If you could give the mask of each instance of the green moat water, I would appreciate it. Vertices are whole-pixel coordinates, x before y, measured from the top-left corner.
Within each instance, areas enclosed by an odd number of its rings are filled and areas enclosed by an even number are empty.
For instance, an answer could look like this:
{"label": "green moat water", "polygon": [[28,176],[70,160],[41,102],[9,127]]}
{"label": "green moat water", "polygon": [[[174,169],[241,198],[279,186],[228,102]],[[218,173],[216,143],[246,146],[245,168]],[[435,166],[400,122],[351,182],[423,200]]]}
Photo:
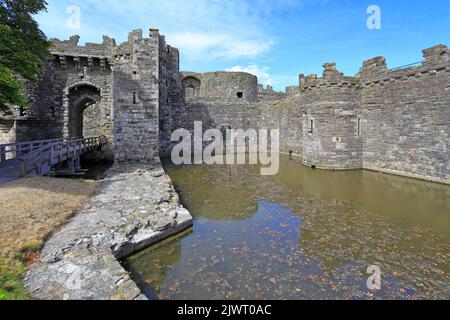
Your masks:
{"label": "green moat water", "polygon": [[[181,166],[165,165],[185,205],[196,219],[192,232],[149,249],[128,259],[125,264],[151,299],[420,299],[450,299],[450,186],[364,171],[334,172],[315,170],[302,166],[300,161],[282,157],[280,173],[272,177],[261,177],[257,166]],[[382,273],[380,292],[372,292],[367,289],[367,268],[372,265],[380,266]]]}

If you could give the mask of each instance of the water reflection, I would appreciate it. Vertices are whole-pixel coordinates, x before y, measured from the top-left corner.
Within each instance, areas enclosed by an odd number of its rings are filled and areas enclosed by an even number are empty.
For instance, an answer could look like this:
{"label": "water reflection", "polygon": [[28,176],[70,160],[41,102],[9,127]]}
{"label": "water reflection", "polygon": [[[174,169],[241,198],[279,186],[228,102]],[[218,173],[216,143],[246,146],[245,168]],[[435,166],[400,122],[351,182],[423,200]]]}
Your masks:
{"label": "water reflection", "polygon": [[[297,161],[283,158],[279,175],[272,177],[261,177],[257,166],[202,166],[180,167],[166,166],[185,204],[196,218],[193,233],[180,240],[167,242],[157,248],[152,248],[128,260],[128,268],[152,290],[155,297],[163,299],[292,299],[442,298],[449,299],[449,237],[450,187],[442,185],[362,171],[334,172],[315,170],[304,167]],[[379,265],[383,272],[382,290],[374,295],[366,289],[366,268],[374,264]]]}
{"label": "water reflection", "polygon": [[90,161],[82,159],[81,163],[81,167],[86,169],[88,170],[84,176],[83,175],[83,179],[92,180],[93,180],[97,181],[102,179],[110,168],[112,167],[114,163],[110,161]]}

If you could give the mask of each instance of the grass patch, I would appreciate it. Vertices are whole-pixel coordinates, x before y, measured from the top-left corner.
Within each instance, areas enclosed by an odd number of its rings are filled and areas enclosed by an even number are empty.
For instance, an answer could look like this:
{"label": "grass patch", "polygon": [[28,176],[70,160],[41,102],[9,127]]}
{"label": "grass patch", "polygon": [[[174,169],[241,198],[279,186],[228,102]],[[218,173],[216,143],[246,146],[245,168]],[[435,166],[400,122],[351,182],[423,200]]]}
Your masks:
{"label": "grass patch", "polygon": [[0,185],[0,300],[19,300],[28,299],[28,295],[22,285],[21,281],[26,273],[28,264],[37,263],[40,257],[36,253],[41,249],[46,239],[61,226],[80,208],[84,201],[94,193],[95,187],[95,182],[91,181],[64,179],[58,179],[42,177],[34,177],[21,179]]}
{"label": "grass patch", "polygon": [[28,296],[26,291],[23,287],[21,281],[25,274],[27,269],[24,258],[22,254],[8,255],[0,255],[0,300],[27,300]]}

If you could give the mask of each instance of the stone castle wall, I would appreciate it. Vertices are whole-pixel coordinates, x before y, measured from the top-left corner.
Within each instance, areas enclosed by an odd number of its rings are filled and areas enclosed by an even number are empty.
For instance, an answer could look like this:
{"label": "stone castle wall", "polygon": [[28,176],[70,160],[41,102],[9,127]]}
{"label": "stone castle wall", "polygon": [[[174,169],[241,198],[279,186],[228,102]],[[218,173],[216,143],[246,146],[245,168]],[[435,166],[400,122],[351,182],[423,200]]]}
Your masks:
{"label": "stone castle wall", "polygon": [[324,65],[325,70],[323,78],[310,77],[305,79],[301,87],[301,102],[303,106],[303,156],[305,164],[324,169],[354,169],[361,168],[362,160],[362,149],[361,138],[358,131],[358,115],[359,109],[356,94],[358,82],[355,78],[345,77],[337,71],[334,63]]}
{"label": "stone castle wall", "polygon": [[183,72],[183,86],[186,93],[190,93],[187,89],[193,88],[195,92],[194,95],[186,95],[188,99],[193,97],[196,101],[200,99],[207,102],[256,102],[258,97],[257,82],[257,77],[248,73],[240,72],[215,72],[203,73]]}
{"label": "stone castle wall", "polygon": [[446,183],[450,181],[449,151],[450,105],[449,50],[444,46],[437,46],[423,51],[425,60],[420,66],[388,71],[384,58],[378,57],[366,61],[356,77],[348,77],[337,71],[335,63],[325,63],[323,77],[300,75],[299,86],[288,89],[288,97],[279,101],[244,101],[240,103],[227,100],[210,100],[194,96],[174,114],[173,128],[193,129],[193,121],[202,121],[206,128],[255,128],[280,129],[281,152],[296,154],[303,157],[305,164],[317,168],[338,170],[363,168]]}
{"label": "stone castle wall", "polygon": [[[194,126],[194,122],[198,121],[202,122],[204,131],[214,128],[219,129],[222,131],[229,129],[256,129],[263,128],[280,130],[280,144],[281,152],[286,153],[292,153],[298,155],[303,155],[303,128],[301,107],[299,98],[268,103],[264,102],[238,102],[226,101],[218,102],[204,101],[201,99],[179,105],[177,109],[173,111],[173,115],[172,122],[173,130],[181,128],[185,129],[193,133]],[[169,147],[163,155],[170,156],[171,148]]]}
{"label": "stone castle wall", "polygon": [[160,46],[160,79],[159,122],[159,145],[160,155],[165,156],[171,152],[171,135],[174,127],[173,123],[177,113],[185,104],[185,100],[181,75],[179,71],[180,58],[178,49],[167,45],[164,46]]}
{"label": "stone castle wall", "polygon": [[[272,86],[267,86],[265,89],[263,85],[259,84],[258,87],[258,101],[261,102],[268,102],[279,101],[288,98],[290,94],[287,92],[282,92],[274,91]],[[286,88],[286,91],[288,91],[288,88]]]}
{"label": "stone castle wall", "polygon": [[378,58],[366,61],[363,67],[358,75],[362,81],[359,98],[363,130],[363,168],[439,181],[450,181],[450,163],[449,159],[450,125],[450,54],[448,48],[444,46],[438,46],[423,51],[425,60],[420,66],[397,70],[388,71],[384,59]]}
{"label": "stone castle wall", "polygon": [[106,137],[110,144],[97,157],[108,157],[120,161],[155,162],[161,156],[169,156],[172,148],[171,135],[174,130],[181,128],[193,130],[194,121],[202,121],[204,129],[280,129],[280,152],[302,156],[306,165],[318,168],[337,170],[363,168],[448,183],[450,179],[449,152],[450,100],[449,49],[441,45],[422,51],[425,59],[419,66],[388,70],[384,57],[378,57],[365,61],[356,77],[348,77],[337,71],[335,63],[325,63],[323,77],[299,75],[299,86],[288,87],[284,94],[258,85],[256,77],[247,73],[233,72],[196,73],[179,71],[180,58],[178,50],[166,44],[165,39],[156,29],[150,29],[150,37],[144,37],[141,30],[132,31],[127,42],[117,45],[113,39],[105,36],[102,44],[78,45],[79,37],[75,36],[67,41],[53,40],[53,58],[45,64],[42,78],[37,84],[25,84],[31,106],[24,111],[13,108],[14,118],[3,119],[0,128],[1,143],[89,135]]}
{"label": "stone castle wall", "polygon": [[112,145],[114,141],[113,134],[114,121],[113,117],[111,61],[111,51],[115,41],[105,36],[103,45],[86,44],[86,46],[78,46],[79,37],[75,36],[66,42],[53,39],[52,56],[43,66],[43,74],[37,83],[24,83],[29,104],[27,108],[21,111],[13,108],[15,135],[7,142],[18,142],[82,136],[83,120],[81,114],[85,113],[84,125],[89,125],[86,136],[103,135],[111,142],[97,157],[102,158],[113,157]]}
{"label": "stone castle wall", "polygon": [[115,146],[115,160],[120,161],[134,161],[153,162],[159,155],[159,101],[160,97],[159,86],[159,47],[161,38],[157,30],[151,30],[150,38],[144,38],[141,30],[136,30],[129,34],[128,42],[121,44],[115,51],[115,64],[113,70],[114,92]]}
{"label": "stone castle wall", "polygon": [[15,121],[13,120],[2,120],[2,122],[0,122],[0,144],[7,144],[12,142],[16,140],[15,135]]}
{"label": "stone castle wall", "polygon": [[74,36],[66,41],[52,39],[53,46],[51,50],[53,57],[43,65],[43,75],[37,83],[24,83],[30,104],[26,110],[17,110],[13,107],[14,117],[1,126],[1,142],[6,143],[67,137],[94,136],[104,136],[109,143],[96,155],[97,159],[105,158],[120,161],[139,161],[152,162],[159,161],[160,122],[159,115],[160,109],[167,110],[172,98],[169,88],[177,87],[180,95],[182,90],[178,67],[178,50],[167,45],[157,29],[150,29],[150,37],[144,38],[141,30],[136,30],[130,33],[128,41],[117,46],[114,40],[104,35],[102,44],[87,44],[83,46],[78,46],[79,36]]}

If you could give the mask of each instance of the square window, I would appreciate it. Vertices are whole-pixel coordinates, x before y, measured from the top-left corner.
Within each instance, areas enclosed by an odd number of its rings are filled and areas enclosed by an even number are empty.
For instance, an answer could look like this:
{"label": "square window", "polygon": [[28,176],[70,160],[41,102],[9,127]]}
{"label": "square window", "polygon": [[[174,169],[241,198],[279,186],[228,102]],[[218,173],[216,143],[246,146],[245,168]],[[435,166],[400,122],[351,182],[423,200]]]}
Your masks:
{"label": "square window", "polygon": [[244,93],[242,92],[237,92],[237,97],[238,99],[242,99],[244,97]]}

